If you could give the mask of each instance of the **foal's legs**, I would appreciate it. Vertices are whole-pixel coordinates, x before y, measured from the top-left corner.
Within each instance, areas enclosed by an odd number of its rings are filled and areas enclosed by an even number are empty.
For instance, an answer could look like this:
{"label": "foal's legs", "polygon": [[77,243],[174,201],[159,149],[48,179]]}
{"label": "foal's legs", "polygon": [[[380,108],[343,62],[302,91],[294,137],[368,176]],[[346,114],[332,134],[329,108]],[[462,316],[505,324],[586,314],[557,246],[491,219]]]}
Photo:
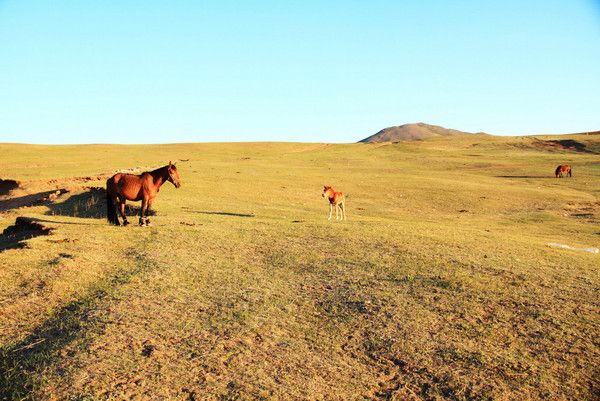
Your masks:
{"label": "foal's legs", "polygon": [[328,220],[331,220],[332,216],[333,206],[330,202],[330,205],[329,203],[330,211],[329,215]]}
{"label": "foal's legs", "polygon": [[335,205],[336,215],[336,220],[340,219],[339,218],[338,214],[339,204],[337,204]]}
{"label": "foal's legs", "polygon": [[345,220],[346,218],[345,205],[346,204],[342,202],[339,206],[340,206],[342,216],[341,217],[342,220]]}

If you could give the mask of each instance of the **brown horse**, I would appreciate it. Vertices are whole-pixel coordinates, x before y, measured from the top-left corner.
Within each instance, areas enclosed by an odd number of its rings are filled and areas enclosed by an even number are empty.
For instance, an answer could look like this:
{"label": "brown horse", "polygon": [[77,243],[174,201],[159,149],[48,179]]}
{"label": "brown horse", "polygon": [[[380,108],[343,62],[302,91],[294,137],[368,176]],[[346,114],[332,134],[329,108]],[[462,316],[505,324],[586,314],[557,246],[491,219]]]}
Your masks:
{"label": "brown horse", "polygon": [[145,215],[147,210],[151,207],[153,201],[163,183],[170,181],[176,188],[180,188],[180,178],[176,166],[169,161],[169,165],[160,168],[149,172],[145,172],[140,175],[117,173],[107,181],[106,187],[107,205],[107,218],[109,222],[118,226],[120,223],[117,214],[117,205],[119,205],[119,210],[123,221],[123,225],[128,225],[129,223],[125,214],[125,205],[127,200],[134,201],[142,201],[142,204],[139,221],[140,225],[149,225],[150,221]]}
{"label": "brown horse", "polygon": [[341,216],[342,220],[346,219],[345,206],[345,195],[341,192],[337,192],[330,186],[325,186],[322,195],[323,197],[327,197],[329,201],[330,211],[328,219],[329,221],[332,217],[332,213],[334,206],[336,211],[336,220],[339,219],[338,212],[338,207],[341,211]]}
{"label": "brown horse", "polygon": [[555,173],[556,178],[562,178],[563,174],[568,174],[569,177],[572,177],[572,167],[569,165],[560,165],[556,168]]}

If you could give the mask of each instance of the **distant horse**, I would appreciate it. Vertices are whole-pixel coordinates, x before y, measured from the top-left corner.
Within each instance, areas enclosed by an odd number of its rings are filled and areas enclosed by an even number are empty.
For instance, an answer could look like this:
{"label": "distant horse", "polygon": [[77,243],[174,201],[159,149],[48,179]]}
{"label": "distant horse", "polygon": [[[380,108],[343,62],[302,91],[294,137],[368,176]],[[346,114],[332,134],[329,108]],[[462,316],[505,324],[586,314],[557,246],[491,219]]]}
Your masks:
{"label": "distant horse", "polygon": [[330,211],[328,219],[329,221],[332,217],[332,213],[334,206],[336,213],[336,220],[339,219],[338,212],[338,207],[341,212],[341,216],[342,220],[346,219],[345,204],[345,195],[341,192],[337,192],[330,186],[324,186],[324,191],[323,189],[322,197],[327,197],[329,201]]}
{"label": "distant horse", "polygon": [[572,175],[572,169],[570,165],[560,165],[556,168],[555,173],[556,178],[562,178],[563,174],[568,174],[569,177],[573,176]]}
{"label": "distant horse", "polygon": [[108,179],[106,184],[107,210],[107,218],[109,222],[118,226],[120,223],[117,214],[117,204],[125,227],[128,223],[125,213],[125,205],[127,200],[134,201],[142,201],[139,224],[148,226],[150,223],[149,219],[145,216],[147,210],[151,208],[152,203],[163,183],[170,181],[176,188],[180,188],[180,178],[176,166],[169,161],[169,165],[160,168],[149,172],[145,172],[140,175],[118,173]]}

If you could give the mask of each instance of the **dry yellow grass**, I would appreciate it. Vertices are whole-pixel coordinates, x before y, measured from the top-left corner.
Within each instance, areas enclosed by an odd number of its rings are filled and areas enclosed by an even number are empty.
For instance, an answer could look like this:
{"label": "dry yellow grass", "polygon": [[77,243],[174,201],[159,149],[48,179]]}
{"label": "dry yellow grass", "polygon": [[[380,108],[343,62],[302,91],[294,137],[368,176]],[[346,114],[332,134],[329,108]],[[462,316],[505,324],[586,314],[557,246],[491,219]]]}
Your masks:
{"label": "dry yellow grass", "polygon": [[[599,392],[599,255],[548,248],[548,242],[597,247],[600,242],[600,162],[598,154],[542,148],[533,138],[503,138],[475,135],[393,144],[188,144],[157,146],[51,146],[1,145],[0,177],[22,180],[25,186],[0,199],[0,231],[13,224],[17,216],[27,216],[55,229],[52,234],[27,240],[27,247],[0,252],[0,399],[92,400],[153,399],[476,400],[593,400]],[[167,183],[156,200],[152,227],[110,227],[103,218],[102,194],[84,188],[103,185],[102,176],[120,168],[152,166],[177,159],[184,186],[177,191]],[[326,221],[328,206],[319,194],[325,183],[349,194],[347,222]],[[573,179],[553,179],[554,166],[565,162],[574,165]],[[25,208],[20,206],[58,188],[70,191]],[[599,136],[571,136],[596,152],[600,146]]]}

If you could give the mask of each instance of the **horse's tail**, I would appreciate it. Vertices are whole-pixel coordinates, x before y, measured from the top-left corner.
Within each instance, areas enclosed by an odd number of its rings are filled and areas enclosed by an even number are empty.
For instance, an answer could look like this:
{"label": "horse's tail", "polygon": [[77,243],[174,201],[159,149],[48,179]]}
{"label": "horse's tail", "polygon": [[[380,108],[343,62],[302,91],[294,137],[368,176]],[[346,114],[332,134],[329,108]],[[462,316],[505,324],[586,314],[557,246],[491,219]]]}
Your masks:
{"label": "horse's tail", "polygon": [[107,216],[107,220],[112,224],[119,225],[116,206],[113,201],[111,194],[112,190],[111,179],[108,179],[106,187],[106,198]]}
{"label": "horse's tail", "polygon": [[572,167],[569,166],[569,172],[568,170],[569,177],[572,177]]}

